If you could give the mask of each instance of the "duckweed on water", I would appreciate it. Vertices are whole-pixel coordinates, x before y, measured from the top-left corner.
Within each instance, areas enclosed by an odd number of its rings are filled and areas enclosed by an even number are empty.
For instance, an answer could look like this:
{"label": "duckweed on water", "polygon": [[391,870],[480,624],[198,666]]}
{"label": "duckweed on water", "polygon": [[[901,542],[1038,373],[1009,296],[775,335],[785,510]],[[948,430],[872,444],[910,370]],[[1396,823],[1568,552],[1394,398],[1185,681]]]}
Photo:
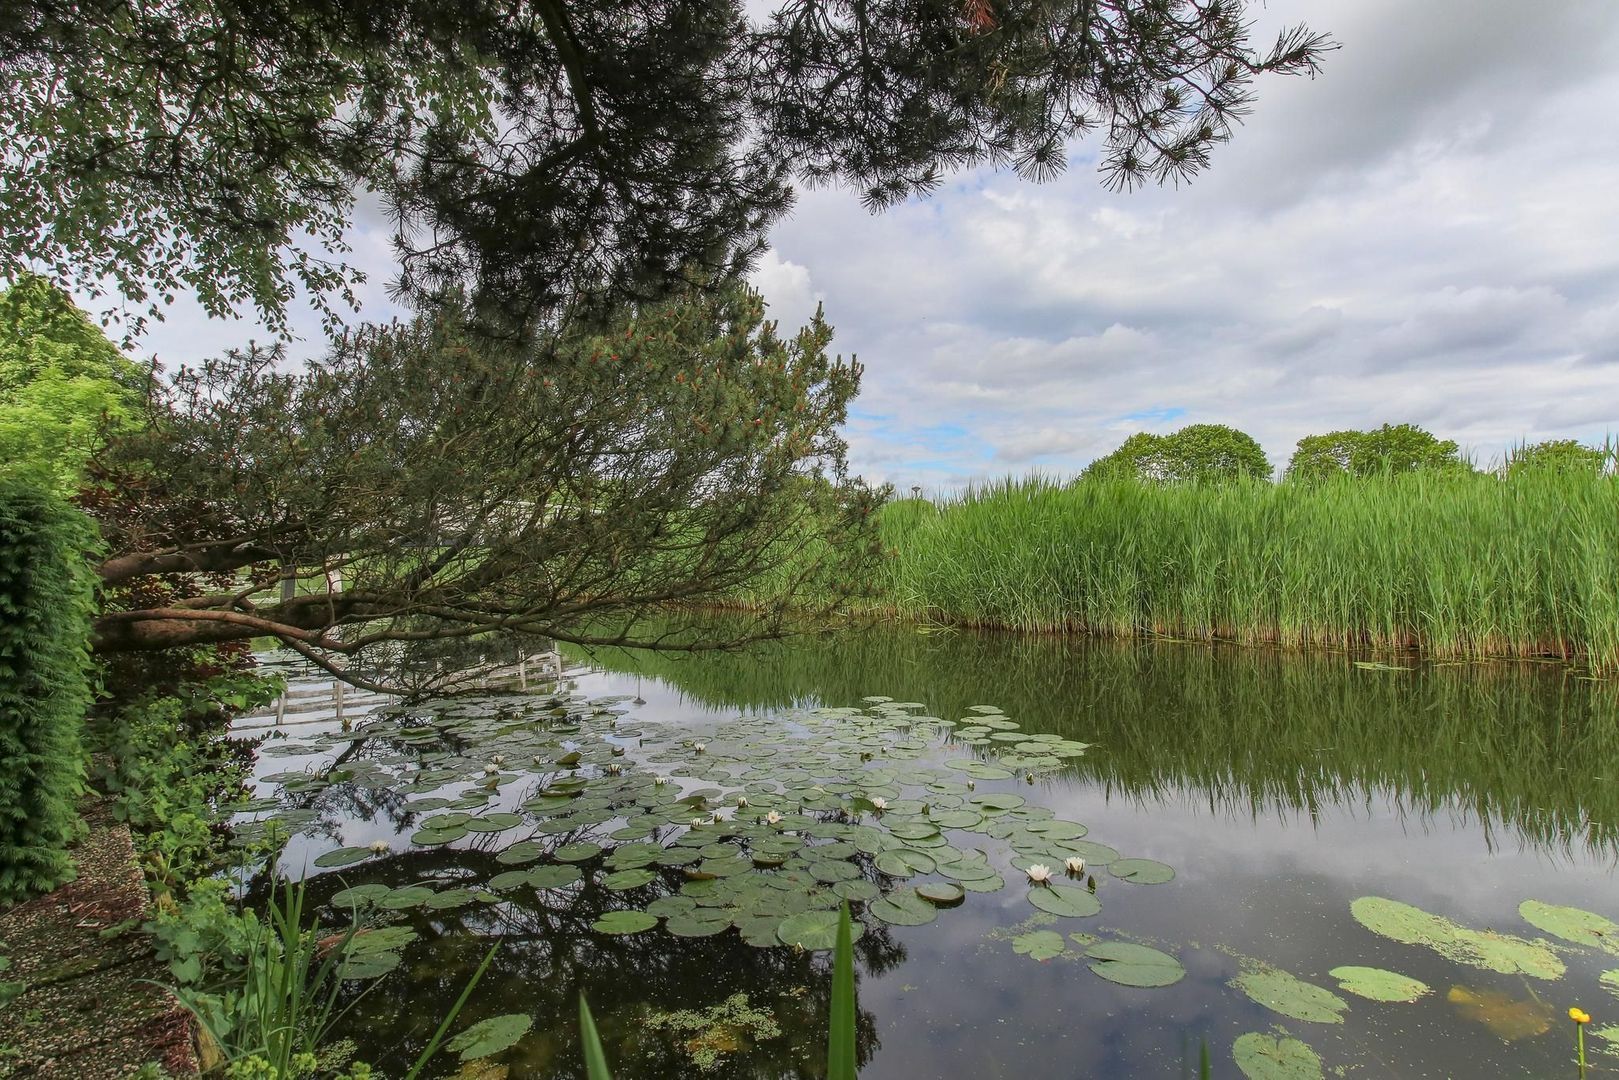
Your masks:
{"label": "duckweed on water", "polygon": [[1334,968],[1328,973],[1340,982],[1339,989],[1373,1001],[1386,1002],[1414,1002],[1431,991],[1428,985],[1416,979],[1379,968],[1348,965]]}
{"label": "duckweed on water", "polygon": [[1464,927],[1445,918],[1404,903],[1379,897],[1361,897],[1350,905],[1355,919],[1372,931],[1404,944],[1423,945],[1456,962],[1505,974],[1521,974],[1548,980],[1560,979],[1567,971],[1564,962],[1547,943]]}

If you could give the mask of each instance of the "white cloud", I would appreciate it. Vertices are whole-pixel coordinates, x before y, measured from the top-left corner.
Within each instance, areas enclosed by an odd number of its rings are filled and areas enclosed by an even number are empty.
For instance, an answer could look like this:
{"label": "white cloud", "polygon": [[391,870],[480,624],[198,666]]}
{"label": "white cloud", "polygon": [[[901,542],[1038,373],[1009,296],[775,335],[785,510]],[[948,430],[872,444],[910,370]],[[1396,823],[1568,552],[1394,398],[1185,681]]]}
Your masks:
{"label": "white cloud", "polygon": [[[1501,0],[1440,0],[1414,7],[1402,0],[1276,1],[1256,11],[1267,27],[1304,19],[1344,42],[1317,80],[1265,80],[1254,116],[1191,188],[1110,194],[1082,167],[1041,188],[983,171],[958,177],[936,196],[871,218],[848,192],[811,191],[775,235],[780,259],[807,268],[839,333],[838,348],[858,352],[867,366],[863,409],[884,418],[854,441],[856,463],[884,479],[940,487],[1029,465],[1074,470],[1136,429],[1169,430],[1190,422],[1228,422],[1254,434],[1279,464],[1305,433],[1405,421],[1421,423],[1490,459],[1520,440],[1567,436],[1596,440],[1619,428],[1619,268],[1611,192],[1619,189],[1619,145],[1605,139],[1619,78],[1608,59],[1619,40],[1619,8],[1599,0],[1575,0],[1530,12]],[[963,431],[947,445],[911,437],[943,424]]]}
{"label": "white cloud", "polygon": [[[1619,252],[1612,193],[1619,190],[1619,144],[1606,137],[1619,91],[1619,6],[1608,0],[1565,0],[1532,8],[1500,0],[1273,0],[1253,9],[1262,36],[1301,19],[1343,42],[1316,80],[1262,80],[1254,114],[1191,187],[1120,194],[1104,191],[1091,168],[1095,147],[1077,145],[1075,168],[1045,187],[984,171],[954,176],[937,195],[870,216],[850,190],[808,190],[752,276],[785,330],[801,325],[824,298],[839,352],[856,352],[868,368],[859,413],[849,428],[855,464],[876,479],[947,489],[976,476],[1033,467],[1074,471],[1134,430],[1169,430],[1190,422],[1228,422],[1253,433],[1279,463],[1307,433],[1401,421],[1419,422],[1489,458],[1518,440],[1619,433]],[[168,361],[195,359],[245,341],[249,323],[211,323],[182,304],[147,344]],[[384,292],[393,269],[387,222],[362,205],[354,260],[371,271],[360,318],[396,315]],[[301,316],[302,350],[319,348],[319,324]]]}

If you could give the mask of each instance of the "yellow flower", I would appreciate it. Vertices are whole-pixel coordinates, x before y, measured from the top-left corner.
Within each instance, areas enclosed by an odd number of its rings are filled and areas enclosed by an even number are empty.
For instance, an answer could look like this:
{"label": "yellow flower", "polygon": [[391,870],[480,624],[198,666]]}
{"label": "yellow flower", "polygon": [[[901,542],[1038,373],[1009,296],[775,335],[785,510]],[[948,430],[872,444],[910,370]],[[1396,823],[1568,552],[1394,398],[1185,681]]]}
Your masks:
{"label": "yellow flower", "polygon": [[1589,1023],[1591,1019],[1590,1015],[1577,1007],[1570,1007],[1568,1014],[1573,1021],[1577,1024],[1584,1024]]}

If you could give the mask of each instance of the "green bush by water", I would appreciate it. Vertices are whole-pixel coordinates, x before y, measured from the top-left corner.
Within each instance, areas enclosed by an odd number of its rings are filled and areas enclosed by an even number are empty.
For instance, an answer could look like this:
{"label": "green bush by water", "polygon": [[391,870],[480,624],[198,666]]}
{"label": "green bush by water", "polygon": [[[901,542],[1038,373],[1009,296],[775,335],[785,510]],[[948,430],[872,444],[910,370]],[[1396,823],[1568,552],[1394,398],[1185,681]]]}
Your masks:
{"label": "green bush by water", "polygon": [[982,627],[1377,648],[1417,648],[1434,657],[1541,655],[1583,657],[1603,672],[1619,669],[1619,478],[1554,470],[1531,470],[1504,480],[1490,474],[1433,471],[1299,483],[1156,484],[1110,477],[1063,485],[1041,478],[995,483],[938,506],[909,499],[886,507],[881,526],[891,557],[879,588],[879,608],[904,616]]}
{"label": "green bush by water", "polygon": [[72,874],[65,848],[77,827],[75,802],[82,788],[84,766],[79,735],[90,698],[87,651],[93,587],[86,553],[95,541],[90,521],[38,486],[16,479],[0,480],[0,907],[60,884]]}

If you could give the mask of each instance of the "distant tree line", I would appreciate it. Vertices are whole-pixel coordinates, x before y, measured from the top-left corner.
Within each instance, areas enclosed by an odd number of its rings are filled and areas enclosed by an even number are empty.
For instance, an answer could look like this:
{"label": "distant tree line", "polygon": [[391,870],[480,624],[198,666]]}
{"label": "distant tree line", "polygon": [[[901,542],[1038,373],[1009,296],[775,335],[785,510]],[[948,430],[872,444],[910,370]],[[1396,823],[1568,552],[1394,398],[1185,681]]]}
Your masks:
{"label": "distant tree line", "polygon": [[[1113,452],[1095,460],[1081,473],[1081,479],[1126,476],[1161,482],[1219,482],[1245,478],[1267,479],[1273,470],[1260,444],[1245,432],[1223,424],[1194,424],[1168,434],[1136,433]],[[1301,438],[1281,475],[1284,481],[1307,482],[1348,475],[1358,477],[1422,471],[1478,472],[1454,440],[1443,440],[1416,424],[1386,424],[1371,430],[1340,430]],[[1614,457],[1613,448],[1588,446],[1568,438],[1515,446],[1496,471],[1505,476],[1532,470],[1602,473]]]}

